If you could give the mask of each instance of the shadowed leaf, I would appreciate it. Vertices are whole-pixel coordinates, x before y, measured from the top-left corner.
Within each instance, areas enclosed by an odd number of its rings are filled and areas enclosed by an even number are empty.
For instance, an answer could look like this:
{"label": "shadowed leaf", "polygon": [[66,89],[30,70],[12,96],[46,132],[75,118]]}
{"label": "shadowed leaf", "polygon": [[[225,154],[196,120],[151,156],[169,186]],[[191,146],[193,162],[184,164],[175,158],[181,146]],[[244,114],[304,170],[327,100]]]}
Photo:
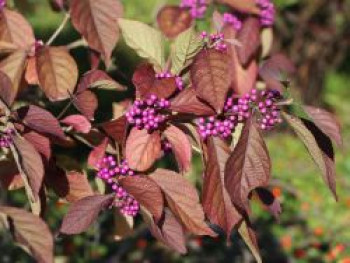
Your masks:
{"label": "shadowed leaf", "polygon": [[133,128],[131,131],[126,143],[126,159],[131,169],[138,171],[144,171],[149,169],[160,155],[161,149],[161,140],[159,132],[156,131],[150,134],[145,130],[138,130],[137,128]]}
{"label": "shadowed leaf", "polygon": [[225,169],[225,185],[233,203],[236,206],[241,210],[249,212],[249,195],[251,191],[258,187],[268,186],[271,170],[271,163],[267,148],[262,136],[252,118],[246,122],[240,138],[234,150],[228,160]]}
{"label": "shadowed leaf", "polygon": [[107,66],[110,66],[111,56],[112,52],[116,45],[120,34],[118,24],[118,20],[123,14],[123,7],[119,0],[72,0],[70,7],[70,12],[73,25],[77,30],[87,41],[90,48],[99,52],[102,56]]}
{"label": "shadowed leaf", "polygon": [[0,72],[0,100],[4,103],[6,107],[10,107],[11,106],[16,95],[12,87],[12,83],[10,78],[6,74],[1,71]]}
{"label": "shadowed leaf", "polygon": [[54,259],[53,250],[54,250],[53,237],[48,227],[45,222],[40,219],[39,217],[27,212],[26,210],[10,207],[0,206],[0,214],[3,214],[7,216],[7,222],[6,224],[9,228],[13,237],[14,241],[22,245],[28,249],[27,251],[39,262],[53,263]]}
{"label": "shadowed leaf", "polygon": [[96,111],[98,107],[98,100],[95,94],[89,90],[86,90],[82,92],[77,94],[73,97],[73,103],[77,110],[83,114],[84,116],[90,120],[94,120],[94,116]]}
{"label": "shadowed leaf", "polygon": [[121,186],[139,202],[143,206],[153,215],[156,221],[159,221],[162,216],[163,212],[164,205],[163,196],[161,190],[155,182],[146,177],[142,176],[131,176],[124,178],[119,181]]}
{"label": "shadowed leaf", "polygon": [[263,63],[259,70],[259,73],[261,77],[266,83],[269,88],[278,90],[282,90],[283,86],[282,82],[287,81],[290,76],[295,73],[296,69],[292,61],[283,54],[278,53],[273,55],[267,60]]}
{"label": "shadowed leaf", "polygon": [[78,70],[77,65],[75,61],[64,47],[41,47],[36,53],[36,67],[38,75],[40,86],[43,90],[46,96],[52,101],[58,101],[66,99],[74,92],[75,86],[77,82],[78,76]]}
{"label": "shadowed leaf", "polygon": [[75,202],[79,200],[93,195],[94,193],[92,188],[89,183],[88,179],[86,175],[79,172],[74,171],[66,172],[59,168],[54,168],[49,170],[47,178],[45,179],[45,183],[54,190],[57,195],[61,198],[65,199],[69,202]]}
{"label": "shadowed leaf", "polygon": [[164,193],[168,204],[170,208],[177,218],[182,222],[186,229],[194,234],[198,235],[202,235],[217,236],[208,226],[205,221],[203,209],[199,202],[198,194],[195,188],[181,175],[172,171],[163,169],[157,169],[154,173],[150,175],[150,178],[157,183]]}
{"label": "shadowed leaf", "polygon": [[147,64],[142,64],[138,67],[134,73],[132,80],[134,85],[135,85],[137,97],[143,98],[147,98],[149,95],[154,94],[161,98],[167,98],[171,96],[176,90],[176,82],[174,77],[159,79],[155,77],[156,72],[154,70],[151,64],[145,63]]}
{"label": "shadowed leaf", "polygon": [[21,108],[17,110],[18,116],[24,125],[42,134],[51,135],[62,139],[66,139],[64,133],[57,119],[48,111],[34,105],[29,105],[31,106],[26,106]]}
{"label": "shadowed leaf", "polygon": [[110,194],[108,195],[96,195],[87,197],[79,200],[71,205],[68,212],[64,218],[60,230],[61,233],[70,235],[75,234],[79,234],[87,230],[90,226],[97,218],[99,214],[102,210],[107,209],[113,202],[114,198],[114,194]]}
{"label": "shadowed leaf", "polygon": [[[231,71],[232,75],[232,83],[231,87],[236,94],[242,95],[248,92],[255,87],[256,81],[258,74],[258,67],[256,61],[253,60],[245,67],[242,66],[238,59],[237,51],[237,47],[234,45],[229,45],[228,51],[230,55],[232,67]],[[226,26],[223,31],[225,39],[235,39],[236,35],[236,31],[230,26]]]}
{"label": "shadowed leaf", "polygon": [[0,175],[1,173],[0,179],[0,183],[2,188],[10,191],[19,189],[24,187],[23,181],[17,167],[15,162],[12,160],[4,160],[0,162]]}
{"label": "shadowed leaf", "polygon": [[283,116],[304,144],[307,149],[318,167],[321,170],[323,178],[325,182],[332,192],[337,201],[336,186],[335,170],[334,157],[334,152],[333,148],[332,143],[328,136],[323,133],[314,123],[305,119],[300,119],[283,112]]}
{"label": "shadowed leaf", "polygon": [[133,233],[134,221],[134,217],[125,215],[120,212],[121,211],[115,210],[114,213],[115,230],[114,235],[114,239],[117,241],[122,241],[123,239],[128,237],[132,235]]}
{"label": "shadowed leaf", "polygon": [[282,209],[281,204],[277,198],[267,189],[265,188],[257,188],[255,191],[259,199],[262,203],[269,211],[275,218],[277,220],[279,220],[280,216],[281,212],[282,214]]}
{"label": "shadowed leaf", "polygon": [[175,126],[171,125],[164,130],[164,134],[167,139],[171,145],[171,147],[177,161],[179,167],[181,171],[185,173],[189,171],[191,167],[192,155],[192,148],[189,140],[184,132]]}
{"label": "shadowed leaf", "polygon": [[181,254],[187,253],[186,243],[184,231],[182,226],[173,214],[169,209],[165,209],[164,218],[163,222],[158,225],[150,218],[147,220],[150,226],[150,230],[153,236],[163,243],[167,246]]}
{"label": "shadowed leaf", "polygon": [[170,108],[174,111],[181,113],[188,114],[193,114],[201,116],[202,115],[215,115],[215,111],[211,107],[200,100],[196,95],[196,91],[191,87],[189,87],[184,90],[171,101],[171,103]]}
{"label": "shadowed leaf", "polygon": [[237,40],[243,45],[239,47],[237,47],[237,50],[238,58],[241,64],[246,65],[250,62],[253,57],[257,52],[261,43],[260,34],[260,23],[258,19],[259,18],[249,17],[243,24],[242,29],[238,32],[237,36]]}
{"label": "shadowed leaf", "polygon": [[25,185],[28,196],[31,201],[34,201],[38,199],[40,189],[42,185],[44,174],[44,169],[42,160],[39,154],[35,149],[34,146],[22,137],[16,134],[13,138],[13,145],[11,149],[17,164],[19,170]]}
{"label": "shadowed leaf", "polygon": [[202,192],[203,206],[204,210],[210,222],[221,227],[225,232],[228,239],[229,239],[234,226],[238,223],[241,218],[240,215],[232,203],[224,184],[224,177],[225,165],[229,157],[230,151],[229,147],[221,139],[215,138],[208,139],[208,147],[205,173],[203,181],[203,194]]}
{"label": "shadowed leaf", "polygon": [[38,152],[48,160],[51,158],[51,143],[49,139],[49,138],[36,132],[31,130],[32,131],[27,131],[23,133],[22,134],[22,135],[29,143],[33,145]]}
{"label": "shadowed leaf", "polygon": [[108,81],[113,81],[113,80],[108,74],[101,70],[92,70],[84,74],[80,81],[76,91],[78,93],[80,93],[91,87],[94,83],[101,81],[107,80]]}
{"label": "shadowed leaf", "polygon": [[157,21],[160,29],[164,34],[166,36],[169,38],[173,38],[180,34],[182,32],[189,28],[191,25],[193,20],[191,15],[188,10],[183,9],[178,6],[173,6],[167,5],[162,8],[158,13],[157,17]]}
{"label": "shadowed leaf", "polygon": [[127,124],[128,126],[127,120],[125,116],[121,116],[120,118],[101,124],[101,127],[107,135],[119,143],[124,145],[126,137],[127,129]]}
{"label": "shadowed leaf", "polygon": [[226,54],[221,52],[214,49],[205,49],[197,54],[191,66],[190,73],[193,86],[197,93],[198,97],[204,100],[214,107],[219,114],[222,111],[228,91],[230,87],[232,81],[230,71],[230,63],[229,58]]}

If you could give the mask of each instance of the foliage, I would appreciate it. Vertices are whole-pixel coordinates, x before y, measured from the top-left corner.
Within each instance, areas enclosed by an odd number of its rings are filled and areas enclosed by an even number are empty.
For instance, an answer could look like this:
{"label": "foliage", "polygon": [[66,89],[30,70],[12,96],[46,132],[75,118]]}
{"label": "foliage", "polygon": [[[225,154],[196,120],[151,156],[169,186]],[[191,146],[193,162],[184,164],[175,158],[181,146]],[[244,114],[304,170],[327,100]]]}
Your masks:
{"label": "foliage", "polygon": [[[236,228],[251,250],[257,261],[261,262],[256,235],[251,223],[251,199],[258,199],[277,218],[281,212],[279,202],[269,189],[271,166],[269,154],[264,135],[285,119],[308,149],[331,191],[336,197],[333,141],[341,146],[340,128],[334,117],[324,110],[300,105],[290,94],[290,79],[295,71],[291,62],[282,55],[269,53],[271,43],[262,37],[266,28],[261,26],[261,10],[251,1],[254,8],[239,5],[239,1],[218,1],[244,12],[242,29],[233,28],[217,11],[212,15],[217,33],[196,32],[196,21],[188,16],[188,10],[177,6],[160,8],[158,20],[160,31],[144,23],[123,18],[123,8],[119,1],[72,0],[69,7],[62,1],[55,1],[56,7],[66,14],[61,25],[46,43],[35,39],[31,26],[21,14],[6,7],[1,10],[0,30],[1,72],[0,104],[1,108],[0,128],[2,143],[2,164],[5,174],[0,177],[7,189],[25,188],[32,214],[24,210],[1,206],[0,211],[2,227],[38,261],[53,262],[53,237],[43,221],[51,190],[60,198],[72,203],[59,229],[60,234],[77,234],[87,230],[100,215],[112,210],[120,220],[127,222],[126,226],[131,229],[139,211],[154,237],[180,253],[186,253],[185,236],[189,234],[215,237],[224,231],[228,241]],[[144,61],[135,70],[130,87],[136,93],[118,104],[113,119],[99,118],[104,103],[96,97],[101,90],[130,94],[123,85],[112,79],[107,73],[113,61],[112,53],[121,35],[125,42]],[[69,167],[57,161],[57,153],[83,144],[91,148],[88,159],[88,167]],[[202,160],[203,174],[201,198],[196,188],[186,177],[191,167],[193,157],[192,150],[198,152]],[[74,27],[82,35],[82,40],[58,47],[52,45],[70,18]],[[88,48],[92,69],[79,75],[78,66],[69,51],[82,44]],[[171,169],[162,167],[161,160],[171,158],[177,164]],[[28,89],[36,89],[38,96],[33,102],[25,96]],[[94,184],[87,180],[86,172],[97,174]],[[51,108],[66,104],[58,114]],[[76,114],[68,114],[68,108],[75,106]],[[184,19],[178,19],[177,12],[187,14]],[[175,12],[175,15],[162,16],[162,12]],[[122,231],[120,238],[126,237],[130,231]],[[170,38],[165,41],[163,34]]]}

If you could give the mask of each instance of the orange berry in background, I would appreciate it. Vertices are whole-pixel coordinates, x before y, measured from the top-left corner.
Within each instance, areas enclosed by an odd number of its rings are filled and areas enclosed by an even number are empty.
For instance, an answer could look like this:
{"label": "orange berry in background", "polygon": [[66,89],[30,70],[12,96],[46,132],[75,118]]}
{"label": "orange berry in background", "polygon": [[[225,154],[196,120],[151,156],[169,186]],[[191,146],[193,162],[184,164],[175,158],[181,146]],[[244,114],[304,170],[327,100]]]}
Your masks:
{"label": "orange berry in background", "polygon": [[140,249],[145,249],[147,246],[147,240],[143,239],[139,239],[137,242],[136,246]]}
{"label": "orange berry in background", "polygon": [[336,250],[340,253],[344,251],[346,247],[345,246],[344,244],[338,244],[335,246],[335,250]]}
{"label": "orange berry in background", "polygon": [[277,187],[274,187],[272,190],[272,192],[275,197],[276,198],[277,198],[281,197],[282,193],[282,192],[281,188]]}
{"label": "orange berry in background", "polygon": [[337,263],[350,263],[350,257],[345,257],[347,258],[339,259],[341,260]]}
{"label": "orange berry in background", "polygon": [[324,233],[324,231],[322,227],[316,227],[314,230],[314,234],[317,236],[322,236]]}
{"label": "orange berry in background", "polygon": [[281,236],[280,243],[283,248],[288,250],[289,249],[292,247],[292,240],[291,236],[287,235],[286,235],[282,237]]}
{"label": "orange berry in background", "polygon": [[305,202],[304,201],[301,205],[301,210],[305,212],[306,212],[310,210],[310,204]]}
{"label": "orange berry in background", "polygon": [[346,206],[350,208],[350,198],[347,198],[346,201]]}

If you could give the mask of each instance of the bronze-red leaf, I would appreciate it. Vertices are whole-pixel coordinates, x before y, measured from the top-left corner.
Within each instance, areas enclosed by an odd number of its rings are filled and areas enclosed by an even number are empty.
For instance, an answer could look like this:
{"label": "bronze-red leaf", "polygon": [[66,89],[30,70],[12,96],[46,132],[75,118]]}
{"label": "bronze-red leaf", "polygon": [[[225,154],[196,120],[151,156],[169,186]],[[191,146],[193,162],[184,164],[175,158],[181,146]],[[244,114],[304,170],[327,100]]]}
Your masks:
{"label": "bronze-red leaf", "polygon": [[225,166],[230,154],[230,150],[226,143],[220,139],[216,138],[210,138],[208,141],[208,145],[206,165],[203,183],[203,194],[202,192],[203,206],[204,210],[210,222],[221,227],[225,232],[228,239],[229,239],[234,226],[241,220],[241,216],[235,208],[225,187],[224,178]]}
{"label": "bronze-red leaf", "polygon": [[157,21],[160,29],[164,34],[166,36],[169,38],[174,38],[182,32],[189,28],[192,24],[193,19],[189,11],[178,6],[173,6],[167,5],[162,8],[158,13],[157,17]]}
{"label": "bronze-red leaf", "polygon": [[228,160],[225,169],[225,185],[234,205],[244,212],[249,212],[249,195],[251,191],[258,187],[268,186],[271,170],[271,163],[267,148],[263,138],[258,128],[253,119],[249,119],[243,128],[241,136],[234,150]]}
{"label": "bronze-red leaf", "polygon": [[148,170],[159,157],[161,152],[161,140],[160,135],[158,131],[152,133],[148,133],[148,131],[144,129],[139,131],[135,126],[131,131],[128,138],[126,142],[126,159],[131,169],[138,171],[144,171]]}
{"label": "bronze-red leaf", "polygon": [[232,80],[230,72],[230,60],[228,55],[222,52],[212,49],[205,49],[196,55],[196,56],[191,66],[190,71],[191,78],[193,87],[195,88],[198,97],[209,103],[218,113],[222,112],[227,94],[230,88]]}

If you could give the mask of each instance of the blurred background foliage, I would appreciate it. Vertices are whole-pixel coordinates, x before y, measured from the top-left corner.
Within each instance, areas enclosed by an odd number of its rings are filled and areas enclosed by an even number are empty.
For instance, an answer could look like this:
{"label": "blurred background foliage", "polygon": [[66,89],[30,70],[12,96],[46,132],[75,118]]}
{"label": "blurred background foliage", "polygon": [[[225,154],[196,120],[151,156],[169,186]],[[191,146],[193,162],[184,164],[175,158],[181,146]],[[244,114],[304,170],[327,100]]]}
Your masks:
{"label": "blurred background foliage", "polygon": [[[278,10],[278,20],[276,24],[274,50],[286,52],[298,67],[298,74],[293,82],[294,88],[307,103],[326,106],[330,111],[334,112],[343,128],[344,148],[337,152],[337,177],[339,196],[339,203],[335,202],[330,193],[324,185],[317,170],[302,144],[290,133],[275,133],[268,137],[268,143],[273,163],[273,179],[271,186],[273,193],[282,201],[283,212],[280,222],[277,222],[255,202],[253,212],[253,220],[257,230],[264,262],[332,262],[343,263],[350,262],[350,96],[350,0],[275,0]],[[211,239],[201,238],[188,238],[189,254],[181,257],[166,249],[156,242],[142,225],[137,224],[135,232],[127,239],[117,242],[114,238],[113,215],[106,213],[86,234],[74,237],[58,237],[56,244],[57,262],[211,262],[251,262],[253,259],[243,243],[233,234],[231,244],[227,246],[224,238]],[[52,11],[47,0],[14,0],[9,3],[22,12],[33,25],[37,38],[45,41],[61,22],[63,15]],[[126,17],[154,24],[156,14],[159,7],[166,3],[177,4],[177,0],[123,0]],[[110,73],[123,84],[129,85],[130,76],[139,60],[133,52],[120,43],[115,52],[115,67]],[[0,262],[31,262],[30,258],[20,249],[12,245],[9,236],[0,235]],[[47,219],[52,229],[57,229],[67,206],[53,197],[47,210]],[[81,167],[86,159],[85,148],[79,148],[74,151],[62,152],[58,161],[69,162],[72,168]],[[107,119],[111,117],[110,102],[122,100],[117,95],[109,96],[103,94],[98,98],[103,105],[99,119]],[[69,25],[56,41],[56,45],[66,44],[78,39],[78,34]],[[1,192],[2,199],[19,206],[26,202],[22,191],[7,193]],[[78,48],[73,52],[82,73],[89,69],[86,49]],[[201,175],[200,160],[198,156],[190,179],[197,182]],[[199,22],[199,28],[208,28],[208,22]]]}

